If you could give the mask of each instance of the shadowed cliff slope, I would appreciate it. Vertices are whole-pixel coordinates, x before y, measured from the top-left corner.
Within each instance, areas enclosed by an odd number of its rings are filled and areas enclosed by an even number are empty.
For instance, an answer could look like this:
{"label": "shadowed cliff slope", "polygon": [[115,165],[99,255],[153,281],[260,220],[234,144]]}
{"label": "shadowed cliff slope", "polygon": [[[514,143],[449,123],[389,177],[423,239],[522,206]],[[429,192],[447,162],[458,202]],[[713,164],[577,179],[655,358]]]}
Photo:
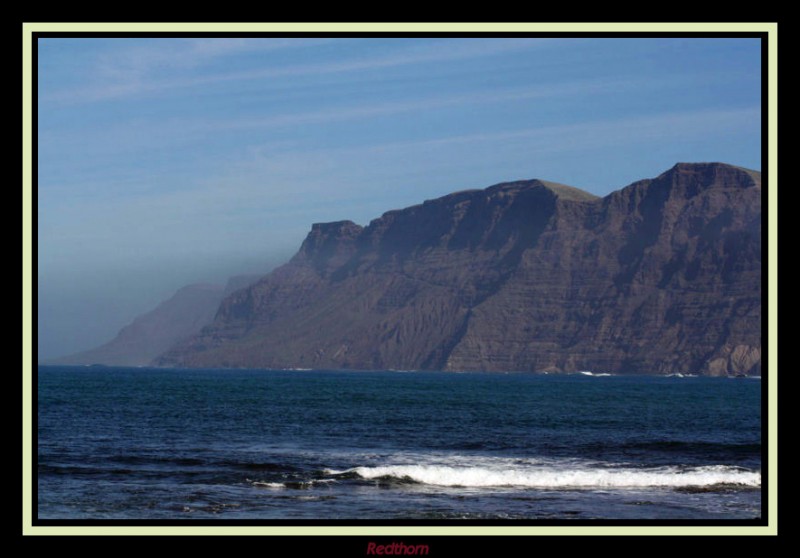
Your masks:
{"label": "shadowed cliff slope", "polygon": [[364,228],[349,221],[315,224],[294,259],[252,286],[224,299],[212,324],[162,355],[155,363],[174,366],[271,367],[519,371],[593,371],[623,373],[760,374],[761,359],[761,173],[719,163],[679,164],[654,179],[641,180],[601,199],[572,187],[536,180],[498,184],[486,189],[459,192],[409,208],[387,212]]}

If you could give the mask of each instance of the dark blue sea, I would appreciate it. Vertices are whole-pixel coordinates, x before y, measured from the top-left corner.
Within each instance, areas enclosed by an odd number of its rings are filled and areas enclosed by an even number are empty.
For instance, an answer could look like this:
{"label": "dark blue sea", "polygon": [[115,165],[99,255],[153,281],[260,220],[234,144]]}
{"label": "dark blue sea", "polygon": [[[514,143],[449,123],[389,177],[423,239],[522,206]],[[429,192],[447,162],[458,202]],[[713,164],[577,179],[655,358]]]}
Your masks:
{"label": "dark blue sea", "polygon": [[261,520],[530,520],[751,520],[761,516],[761,382],[757,379],[465,373],[140,369],[100,367],[38,367],[38,519]]}

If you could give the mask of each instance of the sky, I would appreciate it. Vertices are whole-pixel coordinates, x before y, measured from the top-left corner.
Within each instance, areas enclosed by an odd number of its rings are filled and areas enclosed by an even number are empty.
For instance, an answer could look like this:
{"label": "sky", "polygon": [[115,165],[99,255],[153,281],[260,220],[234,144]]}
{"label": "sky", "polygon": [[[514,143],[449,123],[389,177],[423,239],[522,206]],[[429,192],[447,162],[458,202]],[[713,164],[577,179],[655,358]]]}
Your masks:
{"label": "sky", "polygon": [[230,275],[266,272],[291,258],[314,223],[349,219],[364,226],[385,212],[465,189],[484,188],[503,181],[538,178],[572,185],[601,196],[637,180],[656,176],[678,162],[718,161],[761,170],[761,45],[757,39],[693,38],[228,38],[39,38],[38,43],[38,229],[38,353],[41,360],[92,348],[112,339],[119,329],[189,283],[223,283]]}

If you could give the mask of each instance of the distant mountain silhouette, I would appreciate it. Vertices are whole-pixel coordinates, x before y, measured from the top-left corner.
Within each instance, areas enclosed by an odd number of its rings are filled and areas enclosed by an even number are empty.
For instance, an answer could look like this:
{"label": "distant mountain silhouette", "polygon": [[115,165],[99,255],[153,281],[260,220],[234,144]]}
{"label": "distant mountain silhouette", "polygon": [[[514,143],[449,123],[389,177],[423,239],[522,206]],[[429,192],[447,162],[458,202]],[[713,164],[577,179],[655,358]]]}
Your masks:
{"label": "distant mountain silhouette", "polygon": [[222,300],[228,295],[257,281],[261,276],[244,275],[230,278],[226,286],[211,284],[195,284],[186,286],[180,289],[169,299],[161,303],[153,310],[134,319],[132,323],[122,329],[113,340],[97,348],[48,361],[47,364],[98,364],[122,366],[136,366],[147,365],[156,357],[179,341],[199,332],[202,327],[211,323]]}

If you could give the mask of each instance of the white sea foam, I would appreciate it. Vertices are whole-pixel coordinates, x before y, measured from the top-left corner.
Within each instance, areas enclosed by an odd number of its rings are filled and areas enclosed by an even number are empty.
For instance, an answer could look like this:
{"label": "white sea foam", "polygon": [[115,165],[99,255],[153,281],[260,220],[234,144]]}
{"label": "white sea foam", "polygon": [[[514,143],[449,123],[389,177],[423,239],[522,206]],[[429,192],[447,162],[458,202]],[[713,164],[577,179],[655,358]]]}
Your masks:
{"label": "white sea foam", "polygon": [[456,467],[437,465],[394,465],[373,467],[358,467],[344,471],[329,471],[333,474],[352,473],[366,479],[373,479],[386,477],[439,486],[484,487],[587,488],[702,487],[720,484],[730,484],[751,487],[759,487],[761,483],[761,473],[723,465],[688,468],[665,467],[646,469],[618,468],[564,468],[540,467],[505,469],[481,467]]}
{"label": "white sea foam", "polygon": [[310,488],[321,485],[326,485],[337,482],[336,479],[320,479],[280,482],[254,481],[246,479],[253,486],[261,488],[280,489],[290,488],[301,489]]}
{"label": "white sea foam", "polygon": [[252,485],[258,487],[265,488],[280,489],[287,488],[283,483],[273,482],[252,481]]}

